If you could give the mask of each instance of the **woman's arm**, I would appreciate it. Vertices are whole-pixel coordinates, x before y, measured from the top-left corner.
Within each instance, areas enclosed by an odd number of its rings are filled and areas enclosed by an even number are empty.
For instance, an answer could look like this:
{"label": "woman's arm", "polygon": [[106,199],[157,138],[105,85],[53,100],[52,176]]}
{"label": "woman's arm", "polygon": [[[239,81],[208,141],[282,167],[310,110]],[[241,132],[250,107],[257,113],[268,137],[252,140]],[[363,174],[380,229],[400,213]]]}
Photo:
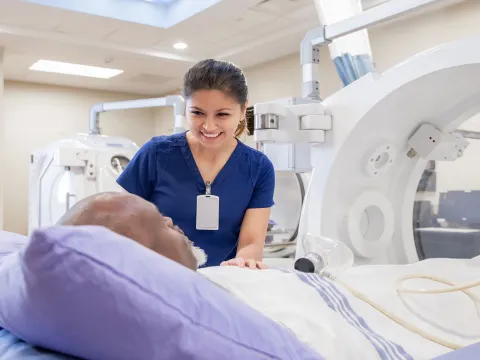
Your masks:
{"label": "woman's arm", "polygon": [[265,156],[249,205],[243,218],[239,236],[237,249],[236,258],[222,263],[221,265],[248,266],[252,268],[267,268],[262,262],[264,246],[267,231],[271,208],[274,204],[274,199],[275,175],[273,166],[269,159]]}
{"label": "woman's arm", "polygon": [[257,261],[262,261],[264,246],[270,214],[270,208],[258,208],[256,209],[248,209],[243,220],[240,232],[237,252],[236,256],[237,258],[250,259]]}

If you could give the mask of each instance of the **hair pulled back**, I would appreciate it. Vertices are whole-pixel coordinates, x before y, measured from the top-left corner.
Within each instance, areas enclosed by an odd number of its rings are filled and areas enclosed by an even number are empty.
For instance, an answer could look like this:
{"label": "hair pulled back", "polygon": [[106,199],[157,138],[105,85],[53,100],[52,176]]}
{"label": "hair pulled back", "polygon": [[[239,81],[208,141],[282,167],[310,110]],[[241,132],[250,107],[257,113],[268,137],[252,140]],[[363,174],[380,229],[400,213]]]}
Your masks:
{"label": "hair pulled back", "polygon": [[[184,76],[182,96],[186,99],[190,98],[196,91],[203,90],[218,90],[223,92],[234,99],[244,108],[247,102],[248,92],[247,82],[242,70],[230,62],[212,59],[206,59],[193,66]],[[245,117],[239,124],[235,132],[236,137],[241,136],[248,131]]]}

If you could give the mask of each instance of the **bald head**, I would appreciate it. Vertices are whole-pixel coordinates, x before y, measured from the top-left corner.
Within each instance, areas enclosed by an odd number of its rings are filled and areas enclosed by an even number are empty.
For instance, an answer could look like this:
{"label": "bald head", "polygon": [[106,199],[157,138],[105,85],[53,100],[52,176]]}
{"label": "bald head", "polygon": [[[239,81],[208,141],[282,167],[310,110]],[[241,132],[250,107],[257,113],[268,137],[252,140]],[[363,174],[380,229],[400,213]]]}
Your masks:
{"label": "bald head", "polygon": [[135,195],[121,192],[123,193],[100,193],[86,198],[75,204],[56,224],[61,225],[70,225],[75,226],[92,225],[103,226],[121,235],[129,238],[154,251],[192,269],[196,269],[198,263],[202,262],[198,255],[200,249],[195,249],[190,242],[179,229],[174,227],[171,219],[161,215],[156,206]]}

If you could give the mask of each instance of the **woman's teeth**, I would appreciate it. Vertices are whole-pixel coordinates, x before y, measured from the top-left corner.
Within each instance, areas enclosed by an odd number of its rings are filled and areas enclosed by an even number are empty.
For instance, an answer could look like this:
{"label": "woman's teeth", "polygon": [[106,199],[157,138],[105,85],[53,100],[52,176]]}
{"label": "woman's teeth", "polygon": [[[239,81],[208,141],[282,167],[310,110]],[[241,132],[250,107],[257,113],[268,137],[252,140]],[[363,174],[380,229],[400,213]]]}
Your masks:
{"label": "woman's teeth", "polygon": [[219,134],[220,133],[214,134],[208,134],[202,133],[205,137],[212,138],[214,138],[218,136]]}

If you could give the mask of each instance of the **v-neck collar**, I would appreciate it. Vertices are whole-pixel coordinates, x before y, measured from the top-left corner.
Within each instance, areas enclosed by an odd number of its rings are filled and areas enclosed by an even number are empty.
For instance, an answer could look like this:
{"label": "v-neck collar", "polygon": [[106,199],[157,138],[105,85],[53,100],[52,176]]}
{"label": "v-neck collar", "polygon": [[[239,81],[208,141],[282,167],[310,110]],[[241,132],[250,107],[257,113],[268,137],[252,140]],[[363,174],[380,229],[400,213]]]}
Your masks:
{"label": "v-neck collar", "polygon": [[[196,162],[186,137],[187,132],[185,132],[182,137],[182,145],[181,147],[183,156],[189,168],[196,180],[197,186],[199,190],[204,193],[206,189],[206,185],[204,179],[203,179]],[[237,143],[234,150],[223,167],[222,167],[217,175],[211,184],[212,195],[215,195],[215,187],[221,183],[228,177],[229,171],[241,151],[241,147],[240,140],[236,139]]]}

